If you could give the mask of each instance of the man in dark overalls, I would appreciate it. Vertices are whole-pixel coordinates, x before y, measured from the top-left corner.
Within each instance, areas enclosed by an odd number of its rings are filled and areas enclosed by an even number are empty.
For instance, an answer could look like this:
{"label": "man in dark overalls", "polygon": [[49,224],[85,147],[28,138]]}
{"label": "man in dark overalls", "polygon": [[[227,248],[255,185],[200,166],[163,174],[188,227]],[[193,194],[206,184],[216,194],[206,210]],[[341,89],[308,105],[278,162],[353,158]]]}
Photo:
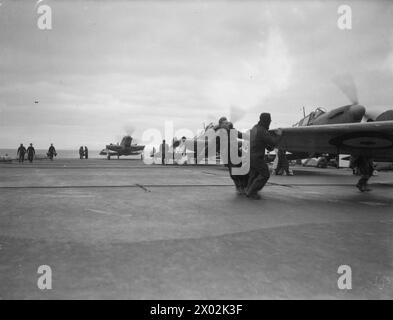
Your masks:
{"label": "man in dark overalls", "polygon": [[24,161],[26,150],[26,148],[22,145],[24,144],[20,144],[20,146],[17,151],[18,161],[23,163]]}
{"label": "man in dark overalls", "polygon": [[[249,171],[246,173],[235,175],[237,174],[233,174],[233,168],[237,168],[242,167],[244,163],[240,162],[239,164],[233,164],[233,160],[231,158],[231,148],[235,148],[238,154],[238,157],[241,157],[243,152],[242,148],[242,144],[237,141],[231,141],[229,133],[228,136],[228,140],[229,144],[228,153],[228,165],[230,176],[234,183],[236,188],[237,193],[240,195],[246,195],[246,188],[248,183],[249,175]],[[229,123],[229,130],[236,130],[236,135],[238,139],[243,139],[243,133],[234,129],[232,123]]]}
{"label": "man in dark overalls", "polygon": [[289,169],[289,163],[286,157],[286,151],[282,149],[278,149],[277,154],[278,160],[277,167],[275,170],[275,174],[278,175],[283,175],[284,171],[288,177],[293,175]]}
{"label": "man in dark overalls", "polygon": [[373,174],[374,169],[373,160],[369,157],[365,155],[360,155],[356,157],[355,156],[352,165],[356,168],[357,168],[359,173],[361,177],[356,185],[356,186],[361,192],[370,191],[372,190],[368,188],[368,181],[369,179]]}
{"label": "man in dark overalls", "polygon": [[269,113],[261,113],[259,122],[251,129],[250,136],[250,173],[246,191],[247,197],[258,200],[262,198],[258,193],[265,185],[270,177],[270,174],[268,166],[265,161],[265,149],[272,150],[275,145],[277,144],[282,133],[281,128],[276,131],[277,137],[268,132],[271,121],[271,117]]}
{"label": "man in dark overalls", "polygon": [[[84,151],[83,146],[80,146],[79,151],[80,159],[83,159],[84,155]],[[109,151],[108,152],[109,154]]]}
{"label": "man in dark overalls", "polygon": [[53,145],[54,144],[51,144],[48,150],[47,156],[48,154],[49,159],[53,161],[53,157],[57,155],[55,148]]}
{"label": "man in dark overalls", "polygon": [[32,143],[30,143],[30,145],[27,149],[27,153],[29,162],[31,162],[32,164],[35,154],[35,150]]}
{"label": "man in dark overalls", "polygon": [[[233,174],[233,167],[241,167],[243,163],[234,164],[230,156],[232,148],[236,150],[239,157],[241,152],[241,145],[239,145],[238,140],[231,141],[231,137],[230,134],[231,130],[236,130],[235,134],[237,138],[242,139],[243,134],[235,129],[234,128],[232,123],[228,121],[225,117],[221,117],[219,123],[220,124],[213,129],[216,131],[222,129],[226,130],[228,137],[228,146],[226,151],[226,155],[223,156],[228,158],[226,159],[226,165],[229,170],[229,174],[235,186],[237,194],[241,195],[245,195],[245,189],[247,185],[249,176],[248,172],[245,174],[241,174],[237,175]],[[216,150],[219,151],[220,149],[220,139],[221,138],[217,137],[216,142]]]}

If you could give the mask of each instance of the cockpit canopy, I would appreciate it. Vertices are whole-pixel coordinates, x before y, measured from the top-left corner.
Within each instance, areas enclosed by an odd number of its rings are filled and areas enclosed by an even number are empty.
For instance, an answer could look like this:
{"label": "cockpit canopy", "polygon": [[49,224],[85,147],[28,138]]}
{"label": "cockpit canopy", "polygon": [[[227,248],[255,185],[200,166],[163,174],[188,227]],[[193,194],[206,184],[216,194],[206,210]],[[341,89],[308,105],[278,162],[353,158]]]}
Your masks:
{"label": "cockpit canopy", "polygon": [[326,110],[320,107],[318,107],[312,112],[308,115],[302,119],[297,123],[293,125],[293,127],[306,126],[308,125],[314,120],[323,114],[326,113]]}

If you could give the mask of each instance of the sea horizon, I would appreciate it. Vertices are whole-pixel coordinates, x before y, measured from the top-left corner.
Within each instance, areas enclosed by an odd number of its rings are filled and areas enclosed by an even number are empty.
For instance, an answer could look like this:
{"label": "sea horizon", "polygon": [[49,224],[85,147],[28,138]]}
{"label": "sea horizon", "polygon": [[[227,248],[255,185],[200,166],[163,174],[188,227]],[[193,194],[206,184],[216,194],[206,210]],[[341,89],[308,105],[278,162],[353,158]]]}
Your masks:
{"label": "sea horizon", "polygon": [[[79,158],[79,150],[67,149],[56,149],[57,154],[56,158],[62,159],[66,159]],[[12,158],[16,158],[17,156],[17,148],[0,148],[0,157],[2,157],[6,155],[10,156]],[[102,156],[98,154],[102,151],[100,150],[89,150],[88,153],[89,158],[103,158],[106,156]],[[46,152],[47,154],[48,149],[35,149],[36,155],[37,156],[47,157],[46,156]],[[29,146],[25,146],[26,148]]]}

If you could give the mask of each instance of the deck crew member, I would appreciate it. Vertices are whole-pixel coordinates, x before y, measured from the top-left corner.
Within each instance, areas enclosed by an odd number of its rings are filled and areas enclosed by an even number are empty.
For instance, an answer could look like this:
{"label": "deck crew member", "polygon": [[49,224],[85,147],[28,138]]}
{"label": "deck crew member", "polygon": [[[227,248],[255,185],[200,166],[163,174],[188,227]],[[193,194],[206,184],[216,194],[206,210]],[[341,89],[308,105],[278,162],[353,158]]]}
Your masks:
{"label": "deck crew member", "polygon": [[265,161],[265,149],[272,150],[275,145],[277,144],[282,133],[281,129],[276,130],[276,136],[268,132],[271,121],[271,117],[269,113],[261,113],[259,122],[251,129],[250,136],[250,173],[246,193],[247,197],[254,199],[260,199],[261,197],[258,193],[265,185],[270,177],[269,168]]}
{"label": "deck crew member", "polygon": [[26,150],[26,149],[23,145],[22,143],[21,143],[17,151],[18,161],[23,163],[24,161]]}
{"label": "deck crew member", "polygon": [[57,155],[55,148],[53,145],[53,143],[51,143],[51,145],[48,150],[48,153],[47,154],[51,161],[52,159],[53,161],[53,157]]}
{"label": "deck crew member", "polygon": [[[219,122],[219,125],[216,130],[221,129],[226,129],[228,136],[227,164],[229,171],[230,176],[235,186],[237,194],[242,195],[246,195],[245,189],[247,186],[249,175],[249,173],[240,175],[233,175],[233,167],[241,167],[242,163],[237,164],[233,164],[233,162],[230,157],[231,153],[231,148],[235,148],[238,152],[240,148],[237,140],[235,141],[231,141],[230,136],[230,131],[235,130],[232,123],[228,121],[225,117],[222,117]],[[237,131],[237,138],[242,138],[242,133],[239,131]],[[217,136],[217,150],[220,150],[219,138]]]}
{"label": "deck crew member", "polygon": [[370,157],[363,155],[359,155],[361,156],[354,157],[353,164],[353,166],[357,168],[359,173],[360,173],[361,177],[356,185],[357,188],[362,192],[367,191],[371,191],[371,190],[368,186],[368,182],[369,178],[373,175],[374,167],[372,159]]}
{"label": "deck crew member", "polygon": [[[80,146],[79,151],[80,159],[83,159],[84,155],[84,151],[83,146]],[[109,154],[109,151],[108,152]]]}
{"label": "deck crew member", "polygon": [[27,149],[27,153],[29,162],[33,162],[33,161],[35,154],[35,150],[32,143],[30,143],[30,145]]}
{"label": "deck crew member", "polygon": [[275,170],[275,174],[278,175],[283,175],[284,171],[286,174],[286,175],[291,176],[293,175],[289,168],[289,163],[286,157],[286,151],[282,149],[278,149],[277,153],[276,155],[278,160],[277,164],[277,168]]}

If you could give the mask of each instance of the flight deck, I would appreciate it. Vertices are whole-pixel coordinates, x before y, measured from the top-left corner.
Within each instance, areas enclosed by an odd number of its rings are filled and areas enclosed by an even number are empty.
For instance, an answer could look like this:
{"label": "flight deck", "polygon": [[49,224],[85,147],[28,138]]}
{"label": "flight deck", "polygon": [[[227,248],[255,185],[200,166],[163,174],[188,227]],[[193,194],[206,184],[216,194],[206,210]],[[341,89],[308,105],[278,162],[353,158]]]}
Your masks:
{"label": "flight deck", "polygon": [[[272,176],[262,193],[262,200],[251,200],[237,194],[225,166],[201,166],[145,165],[142,161],[125,159],[117,160],[91,159],[85,160],[57,159],[53,162],[45,160],[21,164],[16,162],[0,164],[0,299],[125,299],[267,299],[314,299],[393,298],[393,172],[381,172],[370,180],[371,192],[361,194],[355,186],[357,179],[350,169],[325,169],[293,167],[295,176]],[[49,265],[52,271],[52,289],[43,291],[37,288],[38,270],[39,265]],[[352,268],[352,290],[342,290],[338,286],[338,269],[342,264]]]}

